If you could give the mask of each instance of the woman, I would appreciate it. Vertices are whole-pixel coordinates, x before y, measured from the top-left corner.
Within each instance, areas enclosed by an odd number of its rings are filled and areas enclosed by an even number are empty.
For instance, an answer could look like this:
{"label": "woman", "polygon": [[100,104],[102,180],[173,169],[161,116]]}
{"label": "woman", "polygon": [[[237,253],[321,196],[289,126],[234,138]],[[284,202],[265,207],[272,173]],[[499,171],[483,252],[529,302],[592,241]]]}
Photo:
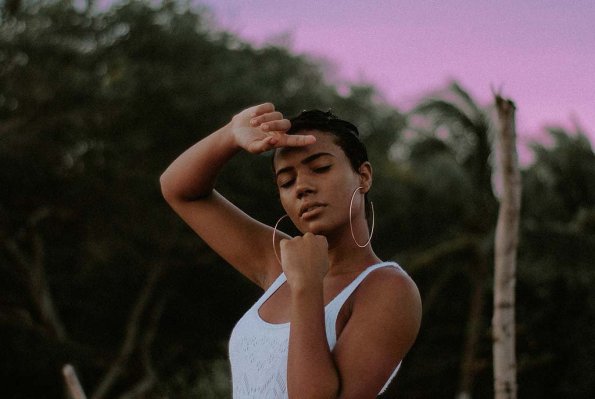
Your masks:
{"label": "woman", "polygon": [[[161,177],[162,192],[166,200],[206,243],[242,274],[266,292],[237,324],[230,339],[230,354],[234,398],[299,398],[373,398],[386,387],[397,371],[401,361],[414,342],[420,325],[421,303],[415,283],[395,263],[381,262],[372,249],[366,213],[367,193],[372,185],[372,169],[355,126],[328,113],[309,111],[289,121],[269,103],[247,108],[233,117],[228,124],[188,149],[173,162]],[[281,203],[288,217],[304,235],[292,238],[249,217],[213,189],[216,177],[226,162],[241,150],[257,154],[273,149],[273,167]]]}

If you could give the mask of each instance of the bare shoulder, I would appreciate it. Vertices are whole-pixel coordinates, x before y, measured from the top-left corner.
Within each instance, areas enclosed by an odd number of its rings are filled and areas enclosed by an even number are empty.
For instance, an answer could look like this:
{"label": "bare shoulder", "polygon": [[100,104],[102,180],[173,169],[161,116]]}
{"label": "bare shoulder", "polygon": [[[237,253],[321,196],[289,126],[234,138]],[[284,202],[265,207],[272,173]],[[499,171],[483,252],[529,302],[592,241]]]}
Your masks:
{"label": "bare shoulder", "polygon": [[415,283],[404,271],[394,267],[381,267],[369,273],[354,292],[351,313],[348,321],[337,341],[333,353],[341,378],[343,397],[375,397],[412,346],[418,334],[421,322],[421,302],[419,293]]}
{"label": "bare shoulder", "polygon": [[409,275],[401,269],[394,267],[388,266],[386,267],[381,267],[373,271],[364,279],[357,291],[357,298],[363,302],[383,300],[391,301],[404,300],[414,300],[419,299],[419,292],[415,283]]}
{"label": "bare shoulder", "polygon": [[355,312],[360,311],[369,315],[380,315],[383,320],[392,321],[401,325],[410,325],[413,330],[417,330],[421,321],[421,299],[417,286],[411,277],[400,268],[390,267],[381,267],[371,272],[362,282],[355,293],[353,307]]}

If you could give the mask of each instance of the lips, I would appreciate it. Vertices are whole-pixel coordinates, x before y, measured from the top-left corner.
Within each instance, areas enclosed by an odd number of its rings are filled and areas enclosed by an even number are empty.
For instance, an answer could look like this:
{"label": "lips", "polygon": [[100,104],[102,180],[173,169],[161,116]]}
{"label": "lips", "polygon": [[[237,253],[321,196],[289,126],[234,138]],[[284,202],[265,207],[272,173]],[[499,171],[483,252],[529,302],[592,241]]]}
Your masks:
{"label": "lips", "polygon": [[308,203],[301,206],[299,213],[300,217],[304,216],[304,214],[306,214],[315,210],[321,208],[325,206],[325,204],[319,203]]}

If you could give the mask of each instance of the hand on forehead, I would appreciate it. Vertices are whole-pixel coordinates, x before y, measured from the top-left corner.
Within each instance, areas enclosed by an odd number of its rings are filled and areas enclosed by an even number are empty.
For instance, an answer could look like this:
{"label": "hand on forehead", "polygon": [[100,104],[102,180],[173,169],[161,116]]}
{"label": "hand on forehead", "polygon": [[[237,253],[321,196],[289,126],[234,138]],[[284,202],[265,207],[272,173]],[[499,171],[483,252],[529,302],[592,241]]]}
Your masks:
{"label": "hand on forehead", "polygon": [[318,131],[304,131],[299,134],[308,135],[312,135],[317,138],[314,143],[299,147],[284,147],[276,149],[274,155],[274,160],[273,165],[275,169],[284,166],[280,164],[299,162],[315,154],[326,154],[339,158],[346,157],[340,146],[337,145],[332,134]]}

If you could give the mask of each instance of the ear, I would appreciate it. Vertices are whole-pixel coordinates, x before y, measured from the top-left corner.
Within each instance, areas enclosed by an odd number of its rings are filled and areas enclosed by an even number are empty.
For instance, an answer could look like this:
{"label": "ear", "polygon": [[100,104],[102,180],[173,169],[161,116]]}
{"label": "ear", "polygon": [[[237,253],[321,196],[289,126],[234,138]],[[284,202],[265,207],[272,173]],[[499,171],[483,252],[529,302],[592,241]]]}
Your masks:
{"label": "ear", "polygon": [[367,161],[361,164],[359,168],[360,184],[363,188],[363,192],[367,193],[371,188],[373,180],[373,173],[371,163]]}

